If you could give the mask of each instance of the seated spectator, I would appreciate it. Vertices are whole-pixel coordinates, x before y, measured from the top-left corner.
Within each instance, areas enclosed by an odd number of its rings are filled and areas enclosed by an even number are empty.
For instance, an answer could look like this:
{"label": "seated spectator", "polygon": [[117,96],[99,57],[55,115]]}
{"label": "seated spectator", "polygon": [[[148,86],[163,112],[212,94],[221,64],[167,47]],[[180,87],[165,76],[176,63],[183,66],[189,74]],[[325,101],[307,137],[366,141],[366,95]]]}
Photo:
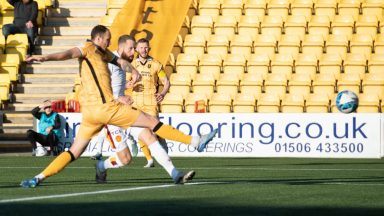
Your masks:
{"label": "seated spectator", "polygon": [[34,43],[35,37],[37,33],[37,27],[38,5],[36,1],[30,0],[7,0],[9,4],[11,4],[14,8],[14,19],[13,24],[7,24],[2,27],[2,31],[5,38],[7,38],[9,34],[26,33],[28,36],[29,45],[28,54],[32,55],[34,51]]}
{"label": "seated spectator", "polygon": [[[51,155],[56,155],[56,147],[58,143],[58,139],[60,135],[60,130],[61,124],[59,114],[53,111],[52,112],[51,101],[45,100],[43,104],[35,108],[31,111],[33,116],[39,120],[39,131],[37,132],[30,130],[27,131],[27,135],[28,139],[31,143],[33,150],[32,155],[34,156],[37,146],[36,142],[39,142],[43,146],[50,146]],[[44,113],[39,111],[44,110]]]}

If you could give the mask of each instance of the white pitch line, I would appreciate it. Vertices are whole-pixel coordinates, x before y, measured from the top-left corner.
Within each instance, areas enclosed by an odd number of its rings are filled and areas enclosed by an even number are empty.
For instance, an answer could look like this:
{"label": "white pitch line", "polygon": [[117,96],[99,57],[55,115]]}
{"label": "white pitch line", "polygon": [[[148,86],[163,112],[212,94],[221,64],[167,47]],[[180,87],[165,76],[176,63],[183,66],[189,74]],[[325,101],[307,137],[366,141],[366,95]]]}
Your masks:
{"label": "white pitch line", "polygon": [[[63,198],[70,197],[84,196],[89,195],[102,194],[115,193],[129,191],[147,190],[149,189],[166,188],[173,187],[179,185],[173,184],[169,184],[167,185],[143,186],[144,187],[123,188],[119,189],[103,190],[98,191],[84,192],[65,194],[59,194],[55,195],[43,196],[30,197],[22,198],[10,199],[0,200],[0,204],[6,203],[10,203],[28,201],[33,201],[47,199]],[[193,183],[188,183],[184,186],[193,185],[216,184],[222,183],[224,182],[197,182]]]}
{"label": "white pitch line", "polygon": [[348,185],[361,186],[384,186],[384,184],[374,184],[370,183],[364,184],[355,183],[341,182],[330,182],[328,183],[320,183],[318,184],[327,185],[346,185],[350,186]]}

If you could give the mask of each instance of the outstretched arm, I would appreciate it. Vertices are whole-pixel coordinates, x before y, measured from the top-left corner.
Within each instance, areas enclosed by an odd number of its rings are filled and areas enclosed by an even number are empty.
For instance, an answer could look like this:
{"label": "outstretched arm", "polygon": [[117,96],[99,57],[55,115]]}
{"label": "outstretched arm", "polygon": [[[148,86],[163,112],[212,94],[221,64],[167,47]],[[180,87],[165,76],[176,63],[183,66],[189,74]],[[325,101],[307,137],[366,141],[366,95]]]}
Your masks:
{"label": "outstretched arm", "polygon": [[32,56],[26,59],[26,62],[31,62],[35,61],[39,62],[50,61],[61,61],[76,58],[78,58],[82,56],[81,52],[79,48],[76,47],[62,52],[52,54],[41,56]]}
{"label": "outstretched arm", "polygon": [[141,76],[139,72],[127,61],[121,58],[120,57],[117,61],[118,65],[122,68],[121,69],[128,73],[132,73],[132,78],[130,82],[133,84],[141,80]]}

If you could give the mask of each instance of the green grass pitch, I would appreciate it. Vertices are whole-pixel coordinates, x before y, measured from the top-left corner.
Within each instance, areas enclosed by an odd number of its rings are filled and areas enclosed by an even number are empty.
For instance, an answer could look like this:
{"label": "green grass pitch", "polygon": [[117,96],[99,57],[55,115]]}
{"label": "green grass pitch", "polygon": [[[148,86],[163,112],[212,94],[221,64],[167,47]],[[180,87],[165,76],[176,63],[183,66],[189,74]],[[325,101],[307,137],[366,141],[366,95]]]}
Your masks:
{"label": "green grass pitch", "polygon": [[16,156],[0,156],[0,215],[39,215],[67,216],[80,215],[84,216],[111,215],[274,215],[384,215],[384,159],[306,159],[266,158],[174,158],[173,162],[179,168],[186,171],[192,169],[197,172],[193,184],[174,185],[164,170],[158,165],[150,170],[142,168],[145,162],[143,158],[135,158],[129,167],[108,171],[108,184],[96,184],[94,180],[94,161],[84,157],[73,163],[61,173],[48,179],[36,188],[30,189],[20,188],[19,184],[22,179],[31,177],[40,172],[53,158],[49,157],[40,158]]}

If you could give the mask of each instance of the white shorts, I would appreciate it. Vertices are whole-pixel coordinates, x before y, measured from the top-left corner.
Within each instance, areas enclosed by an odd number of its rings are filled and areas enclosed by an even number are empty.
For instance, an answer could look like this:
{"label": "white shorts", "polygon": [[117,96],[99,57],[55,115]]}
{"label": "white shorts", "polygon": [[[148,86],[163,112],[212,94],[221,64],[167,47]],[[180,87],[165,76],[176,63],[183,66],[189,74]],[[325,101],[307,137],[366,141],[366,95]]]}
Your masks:
{"label": "white shorts", "polygon": [[108,125],[100,132],[99,139],[100,140],[108,140],[112,148],[119,152],[130,146],[128,142],[129,141],[128,137],[129,135],[133,136],[135,140],[138,140],[138,138],[140,134],[145,128],[135,127],[130,127],[126,130],[122,128],[112,125]]}

